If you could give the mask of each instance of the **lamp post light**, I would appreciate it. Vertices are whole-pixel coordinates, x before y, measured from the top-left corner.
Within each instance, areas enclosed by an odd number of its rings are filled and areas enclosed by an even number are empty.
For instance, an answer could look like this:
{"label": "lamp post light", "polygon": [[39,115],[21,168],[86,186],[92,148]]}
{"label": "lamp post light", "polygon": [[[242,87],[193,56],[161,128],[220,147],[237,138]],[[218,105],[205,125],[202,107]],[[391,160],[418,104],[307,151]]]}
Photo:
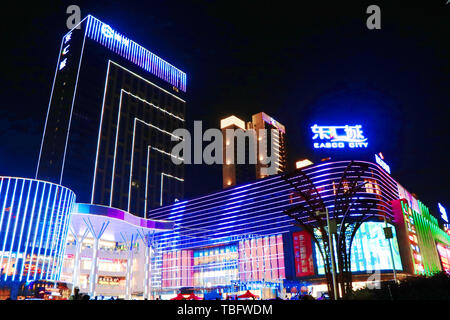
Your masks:
{"label": "lamp post light", "polygon": [[336,301],[338,297],[337,294],[336,273],[335,259],[334,252],[334,247],[332,233],[333,235],[336,231],[336,225],[334,220],[333,223],[334,221],[333,227],[331,227],[328,210],[328,208],[325,208],[325,212],[316,211],[316,215],[318,216],[325,215],[326,217],[327,222],[328,234],[329,247],[332,263],[332,278],[333,286],[334,298]]}
{"label": "lamp post light", "polygon": [[388,228],[386,218],[384,215],[384,221],[385,225],[384,230],[385,237],[388,241],[390,252],[391,259],[392,263],[392,267],[394,280],[397,284],[397,282],[396,270],[395,265],[393,251],[391,241],[391,239],[393,239],[392,227],[389,226]]}

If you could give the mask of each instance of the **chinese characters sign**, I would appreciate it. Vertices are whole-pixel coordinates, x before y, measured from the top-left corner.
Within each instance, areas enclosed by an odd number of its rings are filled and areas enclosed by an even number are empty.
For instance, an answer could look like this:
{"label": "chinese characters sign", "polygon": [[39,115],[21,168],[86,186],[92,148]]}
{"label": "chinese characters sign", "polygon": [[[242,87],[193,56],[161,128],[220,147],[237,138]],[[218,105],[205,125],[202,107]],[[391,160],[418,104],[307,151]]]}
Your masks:
{"label": "chinese characters sign", "polygon": [[318,142],[314,142],[314,148],[318,149],[325,148],[367,148],[368,145],[367,138],[364,137],[361,125],[357,125],[351,126],[347,125],[343,126],[319,126],[316,124],[311,127],[313,135],[312,140],[316,140]]}
{"label": "chinese characters sign", "polygon": [[311,237],[309,233],[305,231],[302,231],[293,233],[293,241],[295,264],[296,276],[299,277],[314,275],[314,266],[313,262],[312,241]]}

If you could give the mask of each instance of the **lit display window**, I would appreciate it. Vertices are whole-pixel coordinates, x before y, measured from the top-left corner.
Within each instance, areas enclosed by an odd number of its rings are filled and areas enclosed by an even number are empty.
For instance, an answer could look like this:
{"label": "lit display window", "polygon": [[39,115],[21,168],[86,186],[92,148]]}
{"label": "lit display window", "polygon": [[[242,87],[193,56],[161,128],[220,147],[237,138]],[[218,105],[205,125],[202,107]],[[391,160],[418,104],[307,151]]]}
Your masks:
{"label": "lit display window", "polygon": [[[352,244],[351,261],[351,268],[352,272],[362,272],[378,270],[393,270],[388,240],[385,238],[383,229],[385,225],[384,222],[364,222],[360,227],[356,233]],[[391,243],[393,252],[395,269],[401,271],[402,269],[402,265],[395,230],[395,228],[392,228],[393,234],[393,239],[391,239]],[[319,274],[324,274],[324,264],[316,245],[315,246],[315,253],[317,266]]]}

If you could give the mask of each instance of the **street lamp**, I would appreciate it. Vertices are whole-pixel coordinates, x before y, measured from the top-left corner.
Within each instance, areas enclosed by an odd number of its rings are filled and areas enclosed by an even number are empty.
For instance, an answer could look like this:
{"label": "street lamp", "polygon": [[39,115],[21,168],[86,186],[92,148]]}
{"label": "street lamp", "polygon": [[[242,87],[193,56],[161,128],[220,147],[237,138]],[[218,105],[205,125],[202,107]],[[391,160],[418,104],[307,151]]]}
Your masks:
{"label": "street lamp", "polygon": [[385,237],[388,241],[389,246],[393,272],[394,280],[397,283],[396,271],[394,259],[393,251],[391,243],[391,240],[393,237],[392,227],[389,226],[388,228],[386,218],[384,215],[384,221],[385,225],[384,230]]}
{"label": "street lamp", "polygon": [[337,300],[337,293],[336,274],[336,270],[334,252],[334,248],[332,236],[336,231],[336,226],[334,220],[333,228],[331,229],[329,216],[328,209],[329,208],[325,208],[325,212],[317,211],[316,210],[316,215],[319,216],[325,215],[326,216],[328,232],[329,244],[329,248],[331,256],[332,264],[332,279],[333,285],[334,299]]}

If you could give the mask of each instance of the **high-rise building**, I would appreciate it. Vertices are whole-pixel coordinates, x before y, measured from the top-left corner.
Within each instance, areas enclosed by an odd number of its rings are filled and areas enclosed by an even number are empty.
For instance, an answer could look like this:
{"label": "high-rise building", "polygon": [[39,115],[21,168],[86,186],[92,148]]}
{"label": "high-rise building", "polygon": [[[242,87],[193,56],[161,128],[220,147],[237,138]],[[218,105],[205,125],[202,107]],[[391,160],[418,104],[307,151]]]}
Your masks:
{"label": "high-rise building", "polygon": [[[248,155],[250,146],[250,142],[247,138],[245,141],[245,156],[246,164],[237,164],[237,147],[238,149],[237,137],[234,137],[234,141],[230,141],[226,134],[226,129],[234,129],[232,130],[240,129],[246,131],[247,129],[247,124],[242,120],[235,116],[231,116],[221,120],[221,128],[224,139],[223,146],[223,164],[222,168],[223,180],[223,188],[229,187],[238,184],[252,181],[256,179],[256,169],[255,165],[250,164]],[[233,155],[227,154],[227,149],[232,142],[233,144]]]}
{"label": "high-rise building", "polygon": [[[263,112],[252,115],[252,128],[257,132],[258,146],[258,162],[256,166],[256,178],[259,179],[267,176],[261,168],[266,168],[270,165],[261,163],[260,158],[261,153],[266,154],[267,150],[269,155],[271,150],[270,144],[273,143],[274,155],[270,155],[272,157],[276,167],[276,173],[286,172],[287,166],[287,162],[286,139],[285,135],[286,133],[285,126]],[[260,129],[266,129],[267,139],[262,139],[261,133]],[[259,143],[264,140],[266,144]]]}
{"label": "high-rise building", "polygon": [[36,178],[66,185],[76,192],[78,202],[112,206],[145,217],[148,210],[164,204],[169,204],[184,196],[184,166],[172,163],[171,148],[180,138],[171,134],[176,128],[185,128],[185,106],[186,74],[106,24],[90,15],[81,21],[79,25],[66,34],[62,39],[48,110],[36,174]]}
{"label": "high-rise building", "polygon": [[[224,158],[222,170],[223,176],[223,188],[231,187],[237,184],[248,182],[268,176],[263,169],[274,165],[276,174],[286,171],[287,167],[286,148],[285,127],[277,121],[263,112],[261,112],[252,116],[252,121],[247,123],[235,116],[228,117],[221,120],[221,128],[224,137],[223,148],[223,156]],[[251,145],[251,140],[247,137],[245,141],[245,164],[241,164],[237,163],[237,149],[238,145],[235,136],[234,147],[234,152],[232,156],[226,154],[226,150],[231,142],[226,136],[226,129],[241,129],[245,132],[249,130],[254,130],[255,134],[255,142],[256,164],[250,164],[250,159],[249,152]],[[262,161],[264,156],[270,156],[273,162],[265,165]],[[270,154],[273,148],[274,155]],[[266,134],[265,138],[262,134]]]}

